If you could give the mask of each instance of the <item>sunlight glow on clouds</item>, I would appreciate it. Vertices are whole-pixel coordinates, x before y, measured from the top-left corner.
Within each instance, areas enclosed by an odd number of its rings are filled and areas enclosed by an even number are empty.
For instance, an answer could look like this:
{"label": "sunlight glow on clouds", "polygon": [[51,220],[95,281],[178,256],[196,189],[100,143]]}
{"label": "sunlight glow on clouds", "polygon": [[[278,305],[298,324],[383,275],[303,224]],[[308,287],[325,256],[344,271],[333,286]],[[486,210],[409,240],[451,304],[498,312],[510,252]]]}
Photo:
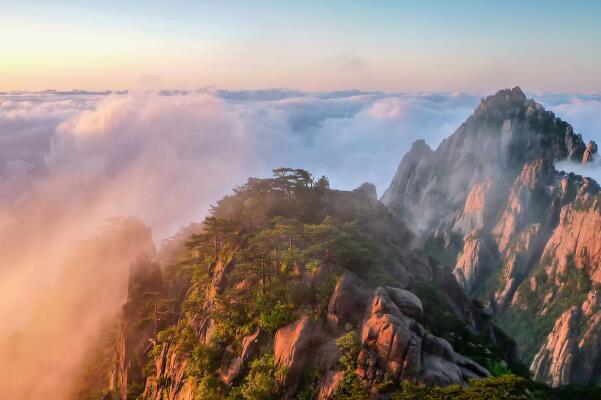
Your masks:
{"label": "sunlight glow on clouds", "polygon": [[[287,90],[228,91],[208,89],[192,92],[167,91],[114,94],[74,92],[18,93],[0,95],[0,315],[16,315],[5,321],[0,339],[21,328],[37,300],[62,272],[65,256],[81,238],[89,237],[110,218],[117,216],[135,216],[152,228],[154,240],[158,243],[188,223],[200,221],[211,205],[250,176],[269,177],[271,169],[282,166],[306,168],[316,176],[328,175],[334,188],[351,189],[366,181],[375,182],[381,195],[390,182],[399,162],[414,140],[424,137],[433,148],[455,130],[479,102],[481,96],[461,93],[401,93],[393,94],[351,91],[310,93]],[[601,141],[601,97],[540,94],[537,98],[568,120],[586,139]],[[587,167],[558,164],[558,168],[569,169],[597,177],[597,162]],[[17,293],[26,287],[29,294],[26,301]]]}
{"label": "sunlight glow on clouds", "polygon": [[[78,241],[91,235],[110,218],[117,216],[135,216],[152,228],[154,240],[158,243],[185,225],[202,220],[210,205],[251,176],[270,176],[273,168],[288,166],[305,168],[316,175],[328,175],[334,188],[352,189],[365,181],[375,182],[381,193],[389,182],[402,155],[416,138],[427,137],[434,145],[450,132],[470,113],[479,97],[468,95],[360,93],[355,91],[341,92],[305,93],[285,90],[229,91],[210,89],[198,92],[157,92],[122,94],[68,93],[9,94],[0,96],[0,315],[16,314],[16,318],[5,321],[0,336],[14,331],[25,322],[39,295],[60,276],[65,256]],[[390,103],[404,112],[382,115],[376,111]],[[29,294],[26,302],[17,292],[25,287]]]}

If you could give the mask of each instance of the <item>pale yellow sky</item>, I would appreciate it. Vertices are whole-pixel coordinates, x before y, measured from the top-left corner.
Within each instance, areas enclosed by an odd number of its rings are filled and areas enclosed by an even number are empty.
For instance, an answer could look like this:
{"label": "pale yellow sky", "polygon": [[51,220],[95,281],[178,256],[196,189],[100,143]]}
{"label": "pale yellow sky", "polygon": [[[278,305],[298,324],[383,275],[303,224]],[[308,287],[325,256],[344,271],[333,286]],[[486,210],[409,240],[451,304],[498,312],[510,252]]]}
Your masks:
{"label": "pale yellow sky", "polygon": [[516,3],[479,5],[438,3],[436,7],[423,7],[420,2],[384,3],[378,6],[313,3],[294,5],[264,2],[251,6],[243,2],[124,2],[80,3],[69,0],[53,2],[27,1],[5,3],[0,19],[0,90],[86,89],[99,90],[219,87],[230,89],[281,87],[308,90],[358,89],[392,91],[446,90],[488,91],[520,85],[530,90],[595,92],[601,90],[601,55],[598,49],[601,29],[595,16],[601,17],[600,3],[579,4],[561,12],[566,5],[548,6]]}

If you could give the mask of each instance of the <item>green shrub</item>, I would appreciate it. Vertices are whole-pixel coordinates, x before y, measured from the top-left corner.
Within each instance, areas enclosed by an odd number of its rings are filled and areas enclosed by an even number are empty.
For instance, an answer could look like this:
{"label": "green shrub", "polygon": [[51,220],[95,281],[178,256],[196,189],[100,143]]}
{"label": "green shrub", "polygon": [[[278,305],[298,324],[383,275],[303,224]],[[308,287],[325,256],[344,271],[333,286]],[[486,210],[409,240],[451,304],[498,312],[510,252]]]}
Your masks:
{"label": "green shrub", "polygon": [[239,391],[239,393],[244,400],[272,400],[276,397],[277,389],[276,370],[274,364],[274,356],[271,354],[266,354],[261,357],[252,361],[247,375]]}

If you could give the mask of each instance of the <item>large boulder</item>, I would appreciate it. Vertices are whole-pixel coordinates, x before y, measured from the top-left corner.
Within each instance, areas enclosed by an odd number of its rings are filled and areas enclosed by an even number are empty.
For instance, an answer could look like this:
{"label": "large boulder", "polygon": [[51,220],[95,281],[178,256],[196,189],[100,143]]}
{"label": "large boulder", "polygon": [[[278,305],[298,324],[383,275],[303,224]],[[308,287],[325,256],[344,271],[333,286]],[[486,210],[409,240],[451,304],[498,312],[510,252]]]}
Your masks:
{"label": "large boulder", "polygon": [[470,378],[478,378],[489,376],[488,371],[471,360],[455,353],[449,343],[445,340],[425,332],[424,328],[414,318],[420,318],[423,312],[421,301],[413,293],[397,288],[387,287],[375,289],[368,316],[363,325],[361,337],[361,350],[358,357],[356,373],[361,380],[368,384],[380,382],[387,374],[401,380],[413,380],[429,385],[463,384]]}
{"label": "large boulder", "polygon": [[386,291],[391,299],[403,314],[410,317],[418,320],[422,317],[423,311],[423,307],[420,299],[413,293],[407,290],[387,286]]}
{"label": "large boulder", "polygon": [[285,372],[282,377],[280,383],[284,389],[285,398],[293,398],[299,385],[304,369],[315,346],[319,341],[320,333],[320,329],[319,325],[307,316],[303,316],[298,320],[279,329],[275,334],[274,347],[275,364],[278,369],[282,368]]}
{"label": "large boulder", "polygon": [[360,286],[360,282],[353,275],[345,274],[339,280],[330,298],[327,313],[327,321],[330,328],[336,331],[350,323],[357,327],[360,324],[367,306],[369,299],[368,293]]}

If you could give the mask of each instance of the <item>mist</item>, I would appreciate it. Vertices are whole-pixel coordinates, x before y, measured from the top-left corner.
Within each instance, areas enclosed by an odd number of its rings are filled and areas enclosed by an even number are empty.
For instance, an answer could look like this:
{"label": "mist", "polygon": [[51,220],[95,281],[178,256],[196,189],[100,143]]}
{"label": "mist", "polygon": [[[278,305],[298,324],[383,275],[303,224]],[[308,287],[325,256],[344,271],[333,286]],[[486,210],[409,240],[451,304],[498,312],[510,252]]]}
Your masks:
{"label": "mist", "polygon": [[[0,365],[0,398],[45,399],[49,390],[66,399],[70,389],[66,387],[99,331],[117,315],[125,297],[128,266],[141,254],[153,255],[162,242],[188,223],[201,221],[211,204],[251,176],[268,176],[273,168],[284,166],[304,168],[318,176],[326,174],[334,188],[351,189],[366,181],[374,183],[381,195],[391,181],[399,161],[415,139],[423,138],[434,148],[460,125],[479,102],[480,95],[460,93],[429,93],[397,94],[350,91],[326,93],[309,93],[286,90],[224,91],[211,88],[187,92],[95,93],[81,92],[14,93],[0,96],[0,311],[4,317],[0,335],[0,354],[5,354]],[[595,116],[601,101],[555,95],[547,98],[586,138],[595,138],[601,123]]]}

